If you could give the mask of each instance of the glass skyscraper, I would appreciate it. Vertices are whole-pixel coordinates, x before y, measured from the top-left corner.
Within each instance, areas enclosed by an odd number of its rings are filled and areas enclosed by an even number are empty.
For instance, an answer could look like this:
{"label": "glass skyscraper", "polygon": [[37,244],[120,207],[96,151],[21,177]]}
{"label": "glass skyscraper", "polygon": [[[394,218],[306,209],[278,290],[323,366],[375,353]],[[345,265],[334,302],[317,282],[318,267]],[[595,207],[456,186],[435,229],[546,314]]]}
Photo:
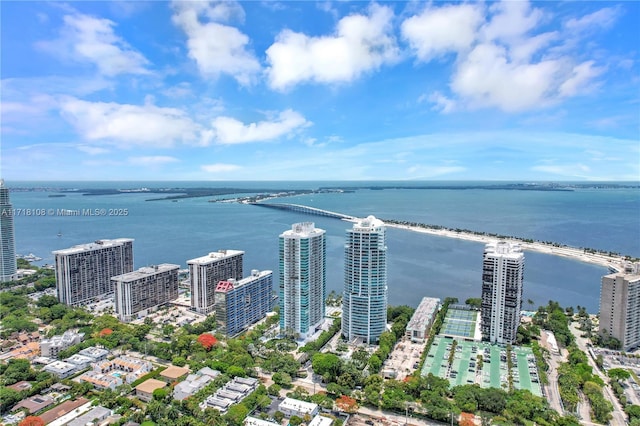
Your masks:
{"label": "glass skyscraper", "polygon": [[13,209],[10,202],[8,189],[5,185],[3,179],[0,179],[0,282],[10,281],[16,273],[17,264],[16,264],[15,241],[13,219]]}
{"label": "glass skyscraper", "polygon": [[377,343],[381,334],[385,331],[387,319],[387,298],[386,239],[384,223],[373,216],[360,220],[347,230],[346,238],[342,325],[342,335],[349,341],[357,341],[369,344]]}
{"label": "glass skyscraper", "polygon": [[305,338],[317,331],[322,324],[325,314],[326,282],[326,243],[324,230],[316,228],[312,222],[295,223],[291,229],[286,231],[279,236],[279,276],[280,329],[282,334],[298,338]]}

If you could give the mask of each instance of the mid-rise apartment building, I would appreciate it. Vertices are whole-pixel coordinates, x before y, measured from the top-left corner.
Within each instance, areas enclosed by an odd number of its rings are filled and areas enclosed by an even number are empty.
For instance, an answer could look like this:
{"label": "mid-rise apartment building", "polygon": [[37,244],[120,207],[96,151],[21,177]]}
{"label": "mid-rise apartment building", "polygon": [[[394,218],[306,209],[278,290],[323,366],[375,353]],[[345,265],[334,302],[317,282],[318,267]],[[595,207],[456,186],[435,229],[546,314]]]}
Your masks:
{"label": "mid-rise apartment building", "polygon": [[349,341],[355,340],[369,344],[377,343],[381,334],[385,331],[387,319],[387,276],[386,259],[387,255],[386,236],[384,223],[372,216],[357,221],[351,229],[347,230],[345,249],[344,282],[342,324],[342,335]]}
{"label": "mid-rise apartment building", "polygon": [[599,332],[614,337],[620,341],[622,350],[630,351],[640,347],[640,264],[631,264],[626,266],[625,270],[602,277],[600,300]]}
{"label": "mid-rise apartment building", "polygon": [[523,280],[524,274],[524,255],[519,245],[503,241],[486,244],[483,259],[482,286],[481,324],[482,339],[492,343],[509,344],[516,343],[517,331],[520,321],[520,313],[522,306]]}
{"label": "mid-rise apartment building", "polygon": [[173,300],[178,299],[178,275],[179,265],[171,264],[162,264],[149,267],[144,267],[132,272],[110,278],[114,284],[115,311],[119,319],[126,322],[142,317]]}
{"label": "mid-rise apartment building", "polygon": [[291,229],[286,231],[279,236],[279,292],[280,314],[280,330],[283,335],[305,338],[319,329],[324,319],[325,313],[326,283],[326,243],[324,230],[316,228],[313,222],[295,223]]}
{"label": "mid-rise apartment building", "polygon": [[187,261],[190,273],[191,305],[192,310],[202,314],[207,314],[213,311],[215,303],[215,291],[216,287],[220,281],[231,279],[238,280],[243,279],[243,259],[244,251],[232,250],[218,250],[207,255]]}
{"label": "mid-rise apartment building", "polygon": [[66,249],[54,251],[55,261],[57,294],[60,302],[73,306],[81,306],[108,297],[112,297],[114,292],[114,286],[111,280],[113,276],[124,274],[133,271],[133,239],[122,238],[111,240],[100,240],[87,244],[79,245]]}
{"label": "mid-rise apartment building", "polygon": [[228,336],[235,336],[266,316],[272,309],[272,271],[263,271],[253,270],[250,276],[238,281],[232,279],[219,282],[215,290],[215,308],[218,331]]}

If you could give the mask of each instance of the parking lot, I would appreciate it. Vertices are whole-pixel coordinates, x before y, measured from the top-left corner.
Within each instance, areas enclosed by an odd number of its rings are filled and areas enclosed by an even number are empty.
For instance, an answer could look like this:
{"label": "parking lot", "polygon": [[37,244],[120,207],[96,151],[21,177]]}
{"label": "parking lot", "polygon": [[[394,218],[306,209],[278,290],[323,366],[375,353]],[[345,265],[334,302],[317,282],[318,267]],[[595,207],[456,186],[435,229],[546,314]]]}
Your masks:
{"label": "parking lot", "polygon": [[[452,386],[471,384],[477,384],[484,388],[492,387],[507,389],[509,373],[506,347],[480,342],[457,341],[453,359],[450,365],[449,361],[454,339],[449,337],[437,336],[426,358],[421,374],[425,376],[430,373],[436,376],[448,379]],[[522,347],[513,347],[511,357],[513,367],[511,373],[513,380],[513,384],[516,389],[526,389],[538,396],[542,395],[540,383],[534,356],[530,348]],[[480,354],[483,362],[478,361]]]}
{"label": "parking lot", "polygon": [[409,339],[404,337],[395,345],[394,349],[385,362],[382,369],[385,376],[394,378],[398,380],[402,380],[409,375],[419,367],[419,363],[425,344],[423,343],[414,343]]}

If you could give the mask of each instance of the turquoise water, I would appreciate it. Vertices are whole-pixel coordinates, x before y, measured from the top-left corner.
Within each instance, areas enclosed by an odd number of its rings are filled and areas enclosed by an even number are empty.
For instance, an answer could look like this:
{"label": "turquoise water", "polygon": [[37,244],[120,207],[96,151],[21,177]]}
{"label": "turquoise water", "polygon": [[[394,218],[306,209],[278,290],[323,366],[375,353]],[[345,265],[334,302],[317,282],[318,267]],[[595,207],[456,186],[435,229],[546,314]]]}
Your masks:
{"label": "turquoise water", "polygon": [[[344,233],[350,224],[338,220],[232,203],[210,203],[207,198],[146,202],[146,198],[154,198],[156,194],[126,194],[99,196],[84,196],[72,193],[60,198],[49,198],[50,192],[11,192],[13,208],[49,209],[127,209],[127,216],[15,216],[17,253],[33,253],[43,258],[42,263],[52,263],[51,251],[100,239],[126,237],[135,238],[134,253],[136,267],[165,262],[176,263],[186,268],[186,260],[223,248],[245,250],[245,275],[252,269],[272,269],[277,283],[278,235],[298,221],[312,221],[327,231],[328,290],[342,291]],[[640,191],[636,188],[582,189],[571,192],[527,191],[471,189],[461,190],[438,189],[358,190],[353,193],[310,194],[282,199],[277,201],[298,203],[359,216],[374,215],[381,218],[404,220],[552,241],[579,247],[592,247],[640,257]],[[416,306],[422,296],[467,298],[480,296],[483,244],[426,235],[395,229],[388,229],[388,282],[390,303]],[[603,268],[553,256],[526,252],[524,299],[532,299],[537,306],[553,299],[564,305],[586,306],[590,312],[597,312],[600,280],[607,271]],[[156,187],[223,187],[312,189],[339,183],[300,182],[290,183],[121,182],[45,183],[8,183],[10,187],[123,188]]]}

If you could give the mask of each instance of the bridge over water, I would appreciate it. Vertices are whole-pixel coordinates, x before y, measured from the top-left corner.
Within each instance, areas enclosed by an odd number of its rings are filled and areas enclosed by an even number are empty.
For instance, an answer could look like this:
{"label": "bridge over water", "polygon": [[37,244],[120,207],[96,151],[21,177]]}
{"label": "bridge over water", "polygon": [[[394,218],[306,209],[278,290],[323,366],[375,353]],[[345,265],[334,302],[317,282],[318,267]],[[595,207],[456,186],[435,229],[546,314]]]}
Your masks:
{"label": "bridge over water", "polygon": [[267,203],[258,202],[254,203],[250,203],[253,205],[283,210],[291,211],[301,213],[334,218],[345,220],[353,220],[357,219],[356,217],[340,213],[307,206],[295,204],[281,203]]}

